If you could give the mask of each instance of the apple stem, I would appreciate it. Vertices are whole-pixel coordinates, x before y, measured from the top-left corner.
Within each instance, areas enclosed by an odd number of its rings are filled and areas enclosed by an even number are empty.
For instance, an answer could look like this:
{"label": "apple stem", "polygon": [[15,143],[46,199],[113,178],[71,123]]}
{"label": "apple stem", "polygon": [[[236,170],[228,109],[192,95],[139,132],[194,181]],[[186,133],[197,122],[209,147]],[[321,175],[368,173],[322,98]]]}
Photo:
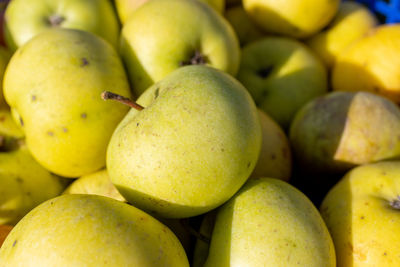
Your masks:
{"label": "apple stem", "polygon": [[390,202],[390,206],[395,209],[400,210],[400,196],[398,196],[397,199],[394,200]]}
{"label": "apple stem", "polygon": [[139,111],[143,110],[145,108],[130,99],[125,97],[108,91],[103,91],[105,92],[102,92],[101,96],[103,100],[109,100],[109,99],[118,101],[119,102],[129,106]]}
{"label": "apple stem", "polygon": [[192,235],[198,239],[208,244],[210,244],[211,241],[210,238],[204,235],[198,231],[197,231],[190,226],[188,220],[189,219],[181,219],[180,221],[183,227]]}

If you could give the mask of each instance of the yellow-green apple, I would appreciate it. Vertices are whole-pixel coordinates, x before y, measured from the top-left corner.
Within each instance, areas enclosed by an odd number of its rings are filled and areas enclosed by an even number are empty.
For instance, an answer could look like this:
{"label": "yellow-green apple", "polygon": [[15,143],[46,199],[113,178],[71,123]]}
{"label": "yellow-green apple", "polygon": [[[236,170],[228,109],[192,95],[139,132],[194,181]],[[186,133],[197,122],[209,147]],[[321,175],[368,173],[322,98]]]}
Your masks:
{"label": "yellow-green apple", "polygon": [[328,89],[327,75],[326,70],[321,61],[308,47],[294,39],[286,37],[275,37],[269,36],[248,44],[242,50],[241,63],[237,78],[248,90],[254,99],[258,107],[271,116],[286,131],[293,117],[298,109],[311,99],[326,93]]}
{"label": "yellow-green apple", "polygon": [[126,65],[133,91],[138,96],[153,83],[160,80],[173,70],[185,65],[200,65],[205,64],[235,75],[239,67],[240,53],[239,43],[236,35],[229,23],[219,14],[206,4],[196,0],[153,0],[147,2],[134,12],[122,28],[120,53]]}
{"label": "yellow-green apple", "polygon": [[242,5],[238,5],[231,7],[227,8],[224,14],[225,17],[232,26],[236,33],[238,37],[241,47],[248,43],[266,36],[266,35],[249,17]]}
{"label": "yellow-green apple", "polygon": [[329,266],[334,267],[336,261],[334,247],[331,237],[325,224],[317,209],[303,193],[282,180],[269,178],[259,178],[257,179],[249,179],[236,195],[221,207],[217,211],[214,228],[212,234],[208,257],[203,267],[233,267],[250,266],[254,267],[271,266],[305,266],[314,267]]}
{"label": "yellow-green apple", "polygon": [[298,38],[306,38],[318,32],[330,22],[337,12],[339,6],[340,0],[288,0],[284,1],[268,0],[243,0],[243,4],[244,8],[251,18],[263,29],[268,32]]}
{"label": "yellow-green apple", "polygon": [[368,34],[356,42],[339,56],[333,68],[332,75],[332,84],[333,90],[340,91],[367,91],[385,96],[400,104],[400,23],[396,24],[387,24],[381,25],[370,30]]}
{"label": "yellow-green apple", "polygon": [[324,199],[320,207],[321,214],[331,234],[335,247],[338,267],[393,266],[400,266],[400,248],[397,244],[400,240],[400,218],[399,214],[400,206],[400,161],[383,161],[381,162],[359,166],[349,171],[329,192]]}
{"label": "yellow-green apple", "polygon": [[[138,8],[143,4],[149,0],[114,0],[116,10],[121,24],[125,24],[125,23],[128,19],[129,16]],[[213,8],[218,12],[222,14],[224,12],[225,6],[225,0],[199,0],[209,5]]]}
{"label": "yellow-green apple", "polygon": [[81,176],[70,184],[65,190],[62,194],[91,194],[100,195],[112,198],[121,201],[126,201],[116,188],[112,183],[106,169],[102,169],[93,173]]}
{"label": "yellow-green apple", "polygon": [[388,99],[368,92],[332,92],[326,95],[312,100],[299,110],[291,124],[289,136],[295,159],[301,169],[307,172],[318,173],[342,173],[357,165],[388,159],[400,155],[400,110],[398,106]]}
{"label": "yellow-green apple", "polygon": [[373,12],[364,5],[358,2],[342,1],[340,4],[339,9],[336,15],[329,25],[306,41],[307,45],[322,59],[326,66],[330,69],[336,60],[345,50],[351,44],[364,36],[367,32],[378,24],[378,20]]}
{"label": "yellow-green apple", "polygon": [[0,225],[5,224],[15,224],[32,209],[41,203],[49,199],[60,195],[66,186],[65,180],[52,174],[35,161],[31,154],[25,145],[21,145],[14,149],[0,152]]}
{"label": "yellow-green apple", "polygon": [[249,177],[255,166],[259,155],[262,141],[261,128],[255,104],[247,90],[229,74],[208,66],[185,66],[174,71],[145,91],[136,102],[145,108],[141,110],[131,109],[115,130],[107,148],[107,169],[111,180],[128,202],[159,217],[174,218],[181,218],[199,215],[214,209],[226,201],[236,193]]}
{"label": "yellow-green apple", "polygon": [[0,249],[0,267],[11,266],[20,267],[41,266],[45,267],[56,266],[152,266],[163,266],[188,267],[189,263],[184,250],[177,237],[164,225],[154,218],[133,206],[114,199],[98,195],[76,194],[69,194],[60,196],[49,200],[38,206],[26,215],[10,232]]}
{"label": "yellow-green apple", "polygon": [[110,88],[127,97],[131,96],[127,77],[121,59],[113,47],[103,39],[89,32],[75,29],[56,28],[45,31],[35,36],[17,50],[13,55],[8,65],[4,78],[4,95],[7,102],[13,110],[14,117],[22,122],[27,144],[35,159],[46,168],[57,175],[74,178],[97,171],[105,166],[106,149],[110,138],[115,128],[130,108],[116,103],[106,102],[101,99],[101,92]]}
{"label": "yellow-green apple", "polygon": [[13,51],[37,34],[46,29],[53,28],[68,28],[79,29],[91,32],[103,38],[109,42],[115,47],[117,47],[120,27],[117,16],[110,0],[53,0],[49,1],[43,0],[13,0],[7,7],[5,14],[5,35],[7,46]]}
{"label": "yellow-green apple", "polygon": [[262,132],[262,144],[260,154],[256,165],[250,177],[268,177],[281,179],[285,181],[288,181],[291,175],[292,165],[292,161],[290,144],[285,132],[282,129],[271,117],[261,110],[258,109]]}

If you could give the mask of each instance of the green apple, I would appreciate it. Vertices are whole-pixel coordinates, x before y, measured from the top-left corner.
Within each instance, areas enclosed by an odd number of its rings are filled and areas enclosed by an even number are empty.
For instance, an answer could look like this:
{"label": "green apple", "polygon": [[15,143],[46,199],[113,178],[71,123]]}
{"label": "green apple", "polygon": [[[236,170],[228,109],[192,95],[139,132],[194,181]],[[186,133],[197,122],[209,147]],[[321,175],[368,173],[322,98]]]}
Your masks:
{"label": "green apple", "polygon": [[93,173],[82,176],[77,179],[70,184],[62,194],[91,194],[100,195],[112,198],[121,201],[126,201],[116,188],[112,183],[110,179],[106,169],[102,169]]}
{"label": "green apple", "polygon": [[228,200],[246,181],[256,165],[261,145],[261,129],[256,107],[249,93],[240,83],[227,73],[208,66],[185,66],[174,71],[145,91],[136,102],[145,108],[140,111],[133,109],[123,119],[114,132],[107,149],[107,169],[111,180],[128,202],[159,217],[180,218],[195,216],[210,211]]}
{"label": "green apple", "polygon": [[263,29],[268,32],[298,38],[306,38],[316,33],[326,26],[330,22],[337,12],[339,6],[340,0],[288,0],[284,1],[268,0],[243,0],[243,4],[244,8],[250,17]]}
{"label": "green apple", "polygon": [[119,32],[119,28],[118,19],[110,0],[53,0],[49,1],[45,0],[12,0],[8,6],[5,13],[5,35],[7,46],[13,51],[25,43],[34,36],[46,29],[55,28],[69,28],[85,30],[94,33],[108,41],[115,47],[117,47]]}
{"label": "green apple", "polygon": [[349,171],[329,192],[324,199],[320,208],[321,214],[325,221],[331,234],[335,247],[338,267],[390,266],[400,266],[400,249],[398,245],[400,233],[400,219],[399,215],[400,209],[400,161],[386,161],[377,163],[360,166]]}
{"label": "green apple", "polygon": [[4,151],[0,152],[0,225],[5,224],[15,224],[32,209],[41,203],[49,199],[60,195],[67,185],[64,180],[52,174],[35,161],[27,147],[23,145],[12,151]]}
{"label": "green apple", "polygon": [[[114,0],[115,5],[116,9],[119,19],[122,24],[125,24],[128,19],[129,16],[138,8],[143,4],[149,0]],[[208,4],[218,12],[222,14],[224,12],[225,6],[225,0],[198,0]]]}
{"label": "green apple", "polygon": [[129,77],[134,93],[138,96],[151,85],[160,80],[175,69],[185,65],[198,65],[205,64],[235,75],[239,67],[240,53],[239,43],[236,35],[229,23],[219,14],[206,4],[196,0],[153,0],[147,2],[134,12],[122,28],[120,52],[128,71]]}
{"label": "green apple", "polygon": [[12,108],[15,118],[22,122],[27,144],[35,159],[46,168],[57,175],[68,177],[77,177],[97,171],[105,166],[106,149],[114,129],[127,112],[128,108],[117,103],[105,102],[101,99],[101,92],[112,87],[117,92],[125,96],[130,97],[130,89],[122,62],[118,54],[108,42],[89,32],[72,29],[56,28],[47,30],[37,35],[18,49],[13,55],[8,65],[4,78],[4,95],[7,102]]}
{"label": "green apple", "polygon": [[307,45],[322,59],[326,66],[330,69],[336,60],[345,50],[349,46],[354,42],[363,37],[367,32],[378,24],[378,20],[373,12],[364,5],[360,3],[347,1],[341,1],[338,12],[330,24],[321,31],[306,41]]}
{"label": "green apple", "polygon": [[373,28],[367,35],[360,39],[347,49],[342,54],[337,60],[333,68],[332,75],[332,84],[333,90],[340,91],[366,91],[382,95],[392,100],[397,103],[400,103],[400,32],[400,23],[395,24],[386,24]]}
{"label": "green apple", "polygon": [[400,109],[397,105],[386,98],[367,92],[332,92],[324,96],[314,99],[306,104],[296,115],[291,125],[289,135],[295,160],[301,168],[307,172],[320,173],[342,173],[357,165],[388,159],[400,155]]}
{"label": "green apple", "polygon": [[256,165],[250,177],[260,178],[258,177],[268,177],[281,179],[287,181],[290,179],[292,167],[292,160],[290,143],[286,134],[278,124],[273,119],[260,109],[258,109],[262,132],[262,144],[260,154]]}
{"label": "green apple", "polygon": [[249,91],[258,106],[275,120],[285,131],[289,126],[291,121],[298,109],[311,99],[326,93],[328,89],[327,72],[320,59],[305,45],[294,39],[286,37],[274,37],[266,37],[248,44],[242,50],[241,63],[237,78]]}
{"label": "green apple", "polygon": [[330,266],[334,267],[336,262],[334,246],[331,237],[325,224],[317,209],[305,195],[294,187],[287,183],[278,179],[266,178],[249,179],[235,196],[218,209],[210,245],[208,257],[203,267],[233,267],[250,266],[254,267],[271,266],[304,266],[313,267]]}
{"label": "green apple", "polygon": [[232,26],[236,33],[238,37],[241,47],[255,40],[260,39],[266,35],[249,17],[242,5],[238,5],[231,7],[227,8],[224,14],[225,17]]}
{"label": "green apple", "polygon": [[79,266],[141,266],[150,267],[163,266],[186,267],[190,266],[184,250],[176,236],[164,225],[146,213],[130,205],[104,196],[72,194],[51,199],[41,204],[24,217],[10,232],[0,249],[0,266],[30,267],[37,266],[47,267],[56,266],[60,267]]}

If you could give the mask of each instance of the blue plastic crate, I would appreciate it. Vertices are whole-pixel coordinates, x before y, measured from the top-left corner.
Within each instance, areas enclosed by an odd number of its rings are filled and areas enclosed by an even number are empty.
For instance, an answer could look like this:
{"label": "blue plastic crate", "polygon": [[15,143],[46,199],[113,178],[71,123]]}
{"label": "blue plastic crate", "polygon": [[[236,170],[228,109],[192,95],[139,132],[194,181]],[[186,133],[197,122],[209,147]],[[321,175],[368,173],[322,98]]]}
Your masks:
{"label": "blue plastic crate", "polygon": [[383,23],[396,23],[400,22],[400,0],[355,0],[368,6],[379,18]]}

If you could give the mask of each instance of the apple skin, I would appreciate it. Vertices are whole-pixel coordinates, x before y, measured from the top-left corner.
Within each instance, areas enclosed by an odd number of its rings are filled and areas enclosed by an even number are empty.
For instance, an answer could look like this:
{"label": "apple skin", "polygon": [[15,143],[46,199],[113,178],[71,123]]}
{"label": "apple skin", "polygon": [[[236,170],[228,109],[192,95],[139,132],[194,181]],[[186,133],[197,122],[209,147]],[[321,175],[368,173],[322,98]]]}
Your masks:
{"label": "apple skin", "polygon": [[[114,0],[116,10],[121,24],[125,24],[131,14],[138,8],[143,4],[149,0]],[[217,12],[222,14],[225,8],[225,0],[198,0],[206,3],[216,10]]]}
{"label": "apple skin", "polygon": [[0,266],[30,267],[37,266],[97,266],[101,267],[118,266],[147,266],[151,267],[162,266],[189,267],[188,259],[182,246],[177,237],[164,225],[154,218],[135,207],[108,197],[95,195],[71,194],[50,199],[38,206],[24,217],[11,231],[4,242],[0,250]]}
{"label": "apple skin", "polygon": [[203,267],[235,267],[250,266],[255,267],[272,266],[283,267],[287,266],[334,267],[336,261],[333,243],[327,228],[321,216],[316,208],[304,194],[289,184],[281,180],[263,177],[256,179],[249,179],[236,195],[218,209],[207,259]]}
{"label": "apple skin", "polygon": [[378,25],[378,20],[373,12],[368,9],[365,5],[356,2],[342,1],[339,7],[338,13],[327,27],[304,42],[322,59],[326,66],[330,69],[336,60],[346,48],[356,41],[364,36],[369,30]]}
{"label": "apple skin", "polygon": [[249,17],[244,9],[242,5],[238,5],[231,7],[227,8],[224,14],[225,17],[229,22],[231,24],[237,35],[241,46],[242,47],[248,43],[260,39],[266,35]]}
{"label": "apple skin", "polygon": [[261,177],[266,177],[277,178],[286,181],[290,179],[292,168],[292,160],[290,143],[285,133],[279,125],[268,115],[262,110],[258,109],[262,133],[262,142],[260,154],[256,165],[250,177],[258,178]]}
{"label": "apple skin", "polygon": [[329,23],[336,13],[339,6],[340,0],[288,0],[284,1],[268,0],[243,0],[243,6],[247,13],[252,19],[256,23],[266,32],[297,38],[306,38],[318,32]]}
{"label": "apple skin", "polygon": [[14,51],[34,36],[46,29],[57,27],[78,29],[91,32],[103,38],[116,48],[118,45],[119,32],[120,28],[117,16],[110,0],[54,0],[50,1],[38,0],[13,0],[7,7],[5,14],[5,36],[7,45],[10,50]]}
{"label": "apple skin", "polygon": [[242,50],[241,63],[237,78],[248,90],[254,99],[258,107],[264,111],[270,116],[286,131],[298,109],[311,99],[327,93],[328,89],[327,72],[320,59],[307,47],[302,43],[294,39],[285,37],[277,37],[269,36],[248,44]]}
{"label": "apple skin", "polygon": [[342,173],[356,166],[400,156],[400,108],[394,103],[388,99],[368,92],[332,92],[326,95],[313,99],[298,111],[290,127],[289,137],[296,163],[304,172],[311,173],[325,174]]}
{"label": "apple skin", "polygon": [[[126,66],[132,89],[137,97],[152,84],[160,80],[168,74],[183,65],[198,64],[205,64],[224,71],[232,75],[236,74],[239,66],[240,56],[240,47],[236,34],[230,25],[223,17],[206,4],[196,0],[153,0],[147,2],[134,12],[122,28],[120,54]],[[172,12],[176,15],[171,16]]]}
{"label": "apple skin", "polygon": [[384,96],[399,104],[400,98],[400,23],[395,24],[384,24],[376,27],[371,30],[364,36],[343,52],[334,65],[332,72],[332,86],[334,91],[367,91]]}
{"label": "apple skin", "polygon": [[400,266],[400,249],[398,245],[400,240],[400,197],[400,161],[383,161],[382,162],[360,166],[349,171],[329,192],[325,197],[320,208],[321,215],[325,221],[330,232],[335,246],[338,267],[393,266]]}

